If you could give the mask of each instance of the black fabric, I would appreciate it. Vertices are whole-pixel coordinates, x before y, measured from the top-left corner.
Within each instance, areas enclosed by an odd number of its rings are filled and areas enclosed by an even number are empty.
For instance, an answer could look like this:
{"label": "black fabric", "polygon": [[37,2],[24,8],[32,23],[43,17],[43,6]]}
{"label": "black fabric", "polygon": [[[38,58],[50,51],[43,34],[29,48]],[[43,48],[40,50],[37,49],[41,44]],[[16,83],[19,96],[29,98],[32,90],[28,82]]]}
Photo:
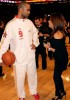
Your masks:
{"label": "black fabric", "polygon": [[42,26],[39,28],[39,32],[42,32],[43,34],[47,34],[51,35],[52,30],[49,26],[48,28],[48,23],[44,22],[43,22]]}
{"label": "black fabric", "polygon": [[68,59],[68,55],[65,44],[65,38],[59,39],[54,39],[54,38],[50,40],[51,44],[51,47],[55,48],[54,57],[55,60],[59,66],[58,65],[59,69],[63,70],[64,68],[64,71],[67,67]]}
{"label": "black fabric", "polygon": [[[46,58],[47,54],[46,56],[46,49],[43,44],[43,43],[48,41],[48,38],[44,38],[44,36],[40,36],[39,39],[40,44],[36,49],[36,65],[38,69],[38,60],[39,54],[41,54],[42,60],[42,68],[45,69],[46,69],[47,65]],[[43,34],[50,34],[50,33],[47,23],[43,23],[42,26],[38,27],[39,32],[41,32]]]}
{"label": "black fabric", "polygon": [[58,97],[60,94],[60,92],[64,92],[64,88],[63,81],[61,76],[63,71],[67,69],[68,59],[68,55],[65,44],[65,38],[59,39],[55,39],[53,38],[50,40],[51,46],[52,47],[55,49],[54,56],[55,62],[54,71],[53,80],[54,78],[55,87],[56,91],[55,89],[56,93],[55,93]]}
{"label": "black fabric", "polygon": [[39,45],[36,49],[36,66],[38,69],[38,60],[39,54],[41,54],[42,60],[42,66],[43,70],[45,70],[47,66],[46,59],[46,48],[42,47],[44,46]]}
{"label": "black fabric", "polygon": [[43,37],[45,36],[40,36],[39,39],[40,44],[43,45],[43,42],[47,43],[48,42],[51,35],[52,30],[49,26],[48,28],[48,23],[43,22],[42,26],[39,28],[39,32],[41,32],[43,34],[48,34],[50,36],[45,38]]}

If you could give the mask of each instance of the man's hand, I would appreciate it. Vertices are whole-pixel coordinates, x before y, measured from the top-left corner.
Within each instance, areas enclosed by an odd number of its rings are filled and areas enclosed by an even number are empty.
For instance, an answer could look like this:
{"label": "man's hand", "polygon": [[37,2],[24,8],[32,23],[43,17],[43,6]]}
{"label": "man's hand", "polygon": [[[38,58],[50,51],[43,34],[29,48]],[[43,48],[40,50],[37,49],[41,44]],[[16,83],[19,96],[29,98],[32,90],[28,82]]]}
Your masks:
{"label": "man's hand", "polygon": [[2,62],[1,61],[0,66],[7,66]]}
{"label": "man's hand", "polygon": [[36,47],[33,43],[31,46],[31,50],[32,48],[34,50]]}

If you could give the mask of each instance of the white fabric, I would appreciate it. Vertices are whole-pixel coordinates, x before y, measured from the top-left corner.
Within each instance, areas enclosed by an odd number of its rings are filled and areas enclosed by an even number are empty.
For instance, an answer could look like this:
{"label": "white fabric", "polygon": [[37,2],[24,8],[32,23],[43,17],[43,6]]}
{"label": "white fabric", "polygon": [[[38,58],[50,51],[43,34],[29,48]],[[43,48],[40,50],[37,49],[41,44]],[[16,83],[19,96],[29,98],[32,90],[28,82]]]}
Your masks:
{"label": "white fabric", "polygon": [[21,97],[25,97],[24,83],[25,79],[26,71],[27,73],[29,86],[30,92],[31,94],[35,94],[37,92],[36,87],[37,89],[37,75],[36,71],[35,56],[35,50],[33,50],[31,49],[31,45],[32,43],[35,44],[36,48],[39,44],[38,33],[38,31],[32,22],[33,21],[31,21],[28,19],[20,19],[15,17],[14,19],[13,19],[9,22],[7,24],[5,28],[4,33],[2,37],[2,45],[0,51],[0,61],[1,63],[1,58],[3,53],[7,51],[9,47],[9,43],[10,45],[10,49],[13,53],[14,51],[15,57],[16,55],[16,60],[14,64],[15,65],[14,69],[15,75],[15,81],[18,92],[18,96]]}
{"label": "white fabric", "polygon": [[[5,37],[1,38],[3,39],[2,43],[3,41],[2,45],[3,44],[1,47],[0,52],[0,61],[1,63],[1,58],[3,53],[8,49],[10,43],[10,48],[13,53],[14,51],[14,53],[16,56],[16,60],[19,64],[20,63],[24,62],[26,64],[29,59],[33,59],[35,56],[35,50],[32,50],[31,47],[32,41],[34,43],[36,47],[39,45],[38,35],[38,31],[32,22],[28,19],[23,19],[15,18],[12,20],[7,24],[5,29],[4,32],[5,33],[7,34],[5,39]],[[22,31],[22,37],[19,33],[19,31]]]}
{"label": "white fabric", "polygon": [[25,96],[25,87],[24,86],[26,73],[27,75],[28,80],[29,88],[31,95],[38,93],[37,92],[37,78],[36,67],[35,60],[31,60],[33,61],[29,61],[31,62],[25,65],[24,64],[20,65],[22,64],[16,64],[16,66],[14,66],[15,77],[15,81],[17,90],[18,97],[25,98],[26,94]]}

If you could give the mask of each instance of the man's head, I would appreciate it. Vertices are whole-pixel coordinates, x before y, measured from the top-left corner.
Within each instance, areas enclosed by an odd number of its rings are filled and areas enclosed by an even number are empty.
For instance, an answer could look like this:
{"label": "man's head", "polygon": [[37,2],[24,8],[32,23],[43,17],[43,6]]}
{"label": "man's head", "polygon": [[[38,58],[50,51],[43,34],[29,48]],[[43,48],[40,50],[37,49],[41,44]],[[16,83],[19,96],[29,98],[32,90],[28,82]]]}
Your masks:
{"label": "man's head", "polygon": [[18,6],[18,16],[21,18],[28,18],[28,17],[30,13],[30,4],[29,4],[26,2],[20,2],[20,4]]}
{"label": "man's head", "polygon": [[4,24],[3,20],[0,19],[0,27],[3,28],[4,28]]}
{"label": "man's head", "polygon": [[34,22],[36,26],[36,27],[40,27],[42,23],[41,20],[41,18],[37,16],[36,18],[35,16]]}

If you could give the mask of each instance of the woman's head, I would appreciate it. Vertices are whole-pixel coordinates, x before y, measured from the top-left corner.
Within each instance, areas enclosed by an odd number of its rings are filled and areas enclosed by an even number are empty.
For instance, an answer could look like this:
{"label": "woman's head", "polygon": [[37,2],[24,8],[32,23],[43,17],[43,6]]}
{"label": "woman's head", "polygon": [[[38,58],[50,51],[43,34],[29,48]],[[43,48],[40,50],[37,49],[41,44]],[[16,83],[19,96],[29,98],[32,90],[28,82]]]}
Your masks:
{"label": "woman's head", "polygon": [[54,32],[61,31],[63,32],[64,30],[65,24],[65,20],[62,14],[56,13],[52,13],[50,17],[49,23],[49,27],[51,27],[52,28]]}

